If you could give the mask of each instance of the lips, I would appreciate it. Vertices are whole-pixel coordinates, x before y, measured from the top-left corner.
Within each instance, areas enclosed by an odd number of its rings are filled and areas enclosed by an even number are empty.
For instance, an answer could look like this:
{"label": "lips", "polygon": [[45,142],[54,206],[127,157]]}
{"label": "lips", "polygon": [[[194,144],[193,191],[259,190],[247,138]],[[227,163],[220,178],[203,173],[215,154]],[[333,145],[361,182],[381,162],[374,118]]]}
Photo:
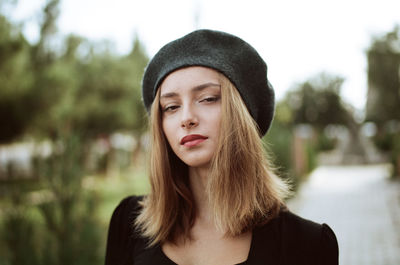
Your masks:
{"label": "lips", "polygon": [[182,138],[180,142],[181,145],[187,146],[189,147],[194,146],[202,142],[207,139],[209,138],[207,137],[202,135],[196,134],[190,134],[192,135],[188,135]]}

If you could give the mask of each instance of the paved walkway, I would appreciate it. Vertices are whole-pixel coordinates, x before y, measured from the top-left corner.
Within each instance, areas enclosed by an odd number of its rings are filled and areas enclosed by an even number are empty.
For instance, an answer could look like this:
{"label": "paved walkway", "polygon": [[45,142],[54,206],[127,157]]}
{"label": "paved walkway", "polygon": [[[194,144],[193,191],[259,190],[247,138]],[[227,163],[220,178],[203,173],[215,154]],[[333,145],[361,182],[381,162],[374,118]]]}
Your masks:
{"label": "paved walkway", "polygon": [[289,203],[289,207],[297,214],[320,223],[326,222],[335,231],[339,244],[340,265],[400,265],[400,181],[393,182],[388,179],[390,167],[386,165],[363,165],[361,166],[323,166],[316,169],[311,175],[309,179],[301,188],[298,196]]}

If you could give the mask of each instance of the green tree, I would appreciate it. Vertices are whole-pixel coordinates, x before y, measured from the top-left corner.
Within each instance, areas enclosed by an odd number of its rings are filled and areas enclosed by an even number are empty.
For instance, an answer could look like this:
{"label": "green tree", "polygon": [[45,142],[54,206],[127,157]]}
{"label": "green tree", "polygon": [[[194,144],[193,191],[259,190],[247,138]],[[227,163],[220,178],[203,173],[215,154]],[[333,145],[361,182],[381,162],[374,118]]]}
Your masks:
{"label": "green tree", "polygon": [[340,96],[340,90],[344,81],[344,78],[325,73],[321,73],[303,82],[296,85],[288,92],[283,100],[277,104],[276,113],[273,126],[267,138],[277,159],[278,165],[286,171],[294,184],[296,185],[301,181],[301,177],[317,166],[317,154],[322,151],[326,151],[335,148],[336,144],[336,139],[327,137],[325,128],[330,125],[340,125],[348,127],[351,136],[358,141],[359,126],[354,119],[350,107],[343,102]]}
{"label": "green tree", "polygon": [[293,119],[291,110],[288,106],[285,101],[277,102],[274,119],[270,129],[266,135],[263,140],[267,148],[270,152],[271,157],[273,160],[276,168],[280,177],[290,180],[294,186],[293,188],[296,188],[298,183],[298,178],[294,175],[293,168],[292,154],[293,136],[292,119]]}
{"label": "green tree", "polygon": [[393,30],[379,37],[373,39],[370,47],[367,52],[368,64],[368,94],[366,112],[366,120],[373,122],[377,125],[377,133],[374,138],[374,142],[382,151],[386,152],[390,155],[391,161],[394,167],[394,175],[400,175],[400,89],[400,26],[395,26]]}
{"label": "green tree", "polygon": [[[59,1],[48,1],[45,7],[41,24],[41,34],[39,42],[33,45],[27,43],[18,29],[1,16],[0,26],[5,29],[0,31],[0,78],[6,81],[1,83],[0,108],[0,121],[7,126],[8,130],[1,130],[3,142],[10,142],[24,135],[33,135],[36,139],[41,138],[50,139],[52,143],[52,152],[49,157],[36,163],[35,174],[42,183],[41,187],[54,195],[47,201],[38,205],[46,226],[39,230],[40,224],[37,220],[32,223],[23,215],[7,216],[3,231],[12,231],[16,233],[7,233],[6,241],[9,251],[11,264],[99,264],[101,260],[99,253],[101,232],[95,218],[96,202],[93,196],[84,195],[81,183],[85,173],[83,164],[87,149],[85,138],[86,133],[73,124],[74,103],[81,84],[82,76],[79,72],[82,63],[76,55],[77,48],[83,40],[72,36],[67,39],[64,52],[51,46],[55,38]],[[32,256],[23,255],[28,248],[34,244],[47,247],[40,249],[40,253],[30,260],[26,259]],[[42,237],[35,237],[36,242],[32,239],[26,240],[27,233],[35,232],[41,230]],[[15,185],[15,192],[21,193],[21,185]],[[6,193],[13,193],[11,189]]]}
{"label": "green tree", "polygon": [[340,124],[345,125],[348,123],[349,113],[342,101],[340,97],[340,90],[344,80],[343,78],[322,73],[296,86],[292,91],[287,94],[286,100],[293,114],[293,124],[301,124],[305,123],[310,124],[321,130],[331,124]]}
{"label": "green tree", "polygon": [[[108,137],[116,132],[126,132],[134,135],[139,141],[146,128],[146,115],[141,99],[141,78],[148,59],[142,43],[136,38],[129,54],[122,56],[116,54],[105,44],[106,50],[82,37],[71,35],[64,38],[58,34],[56,24],[59,13],[59,0],[49,0],[44,8],[40,22],[40,38],[37,43],[31,44],[27,42],[18,27],[9,22],[5,16],[0,16],[0,119],[2,126],[0,133],[0,143],[10,143],[29,135],[36,140],[45,139],[51,141],[52,153],[45,159],[39,157],[35,159],[35,175],[40,182],[39,186],[52,196],[34,207],[42,214],[40,221],[18,216],[8,216],[3,223],[3,231],[8,231],[5,244],[9,250],[6,259],[0,258],[0,263],[13,264],[24,264],[28,262],[35,264],[100,264],[103,256],[101,240],[104,235],[96,219],[97,195],[84,190],[82,186],[82,181],[86,173],[85,162],[93,142],[98,137]],[[31,259],[23,254],[33,245],[37,245]],[[25,241],[26,233],[38,234],[39,236]],[[14,185],[15,190],[20,193],[24,193],[20,185]],[[141,147],[139,143],[135,148],[140,151]]]}
{"label": "green tree", "polygon": [[75,264],[85,265],[90,264],[99,264],[101,261],[101,256],[98,252],[101,245],[101,231],[97,222],[96,217],[97,202],[94,194],[87,195],[83,192],[82,183],[84,172],[82,161],[85,151],[82,142],[84,138],[74,135],[68,135],[62,141],[63,145],[48,159],[39,164],[39,171],[46,182],[53,196],[49,201],[41,204],[39,208],[44,218],[46,226],[46,231],[50,232],[49,235],[48,248],[52,249],[52,253],[48,257],[52,264],[64,265]]}
{"label": "green tree", "polygon": [[368,64],[368,91],[366,120],[376,123],[381,130],[385,123],[391,120],[400,120],[400,77],[399,73],[400,67],[400,27],[398,26],[380,38],[375,38],[367,52]]}
{"label": "green tree", "polygon": [[0,15],[0,125],[0,144],[15,140],[23,134],[29,126],[31,121],[35,114],[30,112],[31,100],[34,95],[31,89],[34,77],[31,70],[30,61],[30,49],[29,45],[17,26],[12,25],[5,16]]}
{"label": "green tree", "polygon": [[127,56],[120,57],[110,54],[93,54],[88,64],[81,64],[79,70],[82,76],[81,84],[76,94],[74,105],[73,120],[73,124],[87,133],[91,137],[95,137],[101,135],[109,135],[114,132],[119,131],[142,132],[144,127],[144,110],[142,106],[140,89],[141,83],[141,77],[148,60],[142,49],[139,41],[137,39],[131,53]]}

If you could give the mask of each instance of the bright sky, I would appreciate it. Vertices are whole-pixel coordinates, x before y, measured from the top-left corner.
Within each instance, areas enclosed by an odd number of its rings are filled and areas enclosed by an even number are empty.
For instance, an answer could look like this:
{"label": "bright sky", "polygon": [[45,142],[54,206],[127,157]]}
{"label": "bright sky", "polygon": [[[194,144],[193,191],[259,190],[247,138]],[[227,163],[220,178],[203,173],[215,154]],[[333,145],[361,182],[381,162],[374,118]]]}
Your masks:
{"label": "bright sky", "polygon": [[[225,31],[241,37],[255,47],[268,64],[270,80],[276,90],[277,98],[282,98],[287,90],[295,84],[303,81],[321,72],[326,72],[344,77],[346,81],[341,92],[345,100],[360,110],[365,106],[367,87],[367,79],[366,75],[367,65],[365,53],[371,42],[372,36],[380,35],[393,29],[396,23],[400,25],[400,0],[304,0],[300,1],[292,0],[248,0],[244,1],[232,0],[143,0],[139,1],[129,0],[61,0],[61,14],[58,25],[62,34],[74,33],[95,41],[108,39],[115,43],[118,53],[128,53],[136,33],[145,45],[149,55],[153,56],[163,45],[172,40],[182,36],[197,28],[209,28]],[[27,20],[24,30],[32,42],[38,37],[37,17],[44,4],[45,0],[20,0],[12,15],[17,20]]]}

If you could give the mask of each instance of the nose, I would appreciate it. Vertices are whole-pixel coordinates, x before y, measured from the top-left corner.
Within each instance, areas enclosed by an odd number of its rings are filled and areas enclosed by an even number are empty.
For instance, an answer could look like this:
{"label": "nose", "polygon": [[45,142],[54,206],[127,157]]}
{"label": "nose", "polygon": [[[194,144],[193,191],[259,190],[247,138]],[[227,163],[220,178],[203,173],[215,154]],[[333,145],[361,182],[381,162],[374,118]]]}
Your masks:
{"label": "nose", "polygon": [[195,113],[191,106],[185,106],[183,107],[181,123],[181,128],[190,129],[197,126],[198,124],[198,119]]}

